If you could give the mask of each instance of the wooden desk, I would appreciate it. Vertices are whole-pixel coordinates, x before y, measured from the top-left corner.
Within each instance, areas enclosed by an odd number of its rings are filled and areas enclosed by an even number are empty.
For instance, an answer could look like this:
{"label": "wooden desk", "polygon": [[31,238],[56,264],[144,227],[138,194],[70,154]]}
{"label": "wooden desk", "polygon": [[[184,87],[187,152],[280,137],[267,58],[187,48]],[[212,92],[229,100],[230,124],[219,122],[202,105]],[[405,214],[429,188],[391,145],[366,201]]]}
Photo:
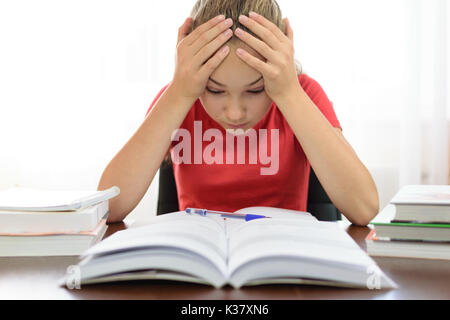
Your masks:
{"label": "wooden desk", "polygon": [[[213,299],[268,299],[272,300],[283,299],[291,300],[296,299],[450,299],[450,261],[397,258],[374,258],[382,270],[399,284],[399,288],[391,290],[370,290],[337,288],[314,286],[282,285],[268,285],[243,288],[236,290],[228,286],[221,289],[216,289],[210,286],[162,281],[145,281],[87,285],[72,290],[58,286],[57,281],[65,274],[67,267],[78,262],[78,257],[1,257],[0,262],[0,299],[194,299],[208,300]],[[365,250],[364,238],[370,231],[370,227],[359,227],[342,224],[351,237]],[[106,237],[117,231],[127,227],[126,223],[110,224]]]}

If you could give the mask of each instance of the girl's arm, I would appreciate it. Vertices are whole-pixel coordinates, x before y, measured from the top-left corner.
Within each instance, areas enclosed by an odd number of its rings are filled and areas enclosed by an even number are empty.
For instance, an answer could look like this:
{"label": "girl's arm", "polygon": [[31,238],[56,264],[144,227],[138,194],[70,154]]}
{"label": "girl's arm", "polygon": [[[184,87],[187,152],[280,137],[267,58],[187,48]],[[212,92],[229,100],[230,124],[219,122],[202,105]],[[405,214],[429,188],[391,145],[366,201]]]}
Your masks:
{"label": "girl's arm", "polygon": [[277,100],[277,105],[289,124],[302,147],[313,169],[326,192],[339,211],[343,213],[353,224],[366,226],[379,211],[379,202],[377,188],[369,172],[344,137],[340,129],[332,127],[330,123],[315,105],[300,85],[287,94]]}
{"label": "girl's arm", "polygon": [[134,209],[145,194],[149,186],[167,153],[171,143],[171,135],[181,124],[190,108],[195,101],[181,96],[171,83],[153,107],[151,111],[142,124],[125,145],[108,164],[102,175],[97,190],[103,190],[115,185],[120,188],[120,195],[109,201],[110,211],[108,222],[120,222]]}

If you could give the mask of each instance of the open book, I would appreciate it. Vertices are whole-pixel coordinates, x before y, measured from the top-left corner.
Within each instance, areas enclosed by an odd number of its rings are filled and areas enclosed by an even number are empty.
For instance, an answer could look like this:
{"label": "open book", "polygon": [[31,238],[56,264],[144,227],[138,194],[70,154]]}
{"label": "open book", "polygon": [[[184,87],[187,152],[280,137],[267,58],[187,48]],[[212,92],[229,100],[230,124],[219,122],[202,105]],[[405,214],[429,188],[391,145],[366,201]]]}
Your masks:
{"label": "open book", "polygon": [[182,211],[155,217],[148,221],[146,225],[119,231],[89,249],[81,255],[80,268],[81,284],[138,279],[159,279],[185,281],[208,284],[218,288],[228,284],[236,288],[246,285],[253,285],[275,283],[303,283],[367,288],[369,284],[375,277],[380,288],[393,288],[397,285],[379,269],[376,264],[353,240],[338,224],[331,222],[320,222],[308,213],[302,213],[297,211],[264,207],[253,207],[236,211],[240,213],[262,214],[273,217],[248,221],[212,216],[204,216],[189,214]]}

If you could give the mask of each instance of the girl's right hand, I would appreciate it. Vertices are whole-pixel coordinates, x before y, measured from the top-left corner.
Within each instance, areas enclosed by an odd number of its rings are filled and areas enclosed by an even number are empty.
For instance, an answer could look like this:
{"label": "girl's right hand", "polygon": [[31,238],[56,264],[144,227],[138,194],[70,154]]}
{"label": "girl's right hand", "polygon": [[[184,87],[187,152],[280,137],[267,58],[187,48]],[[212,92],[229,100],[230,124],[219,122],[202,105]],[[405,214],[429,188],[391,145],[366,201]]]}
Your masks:
{"label": "girl's right hand", "polygon": [[193,32],[188,35],[192,22],[192,18],[187,18],[185,22],[179,29],[176,54],[176,65],[172,84],[180,95],[189,99],[196,100],[205,90],[208,79],[212,73],[220,64],[228,54],[229,50],[229,46],[220,47],[231,37],[233,33],[231,29],[232,23],[232,18],[224,20],[223,16],[217,16],[198,27]]}

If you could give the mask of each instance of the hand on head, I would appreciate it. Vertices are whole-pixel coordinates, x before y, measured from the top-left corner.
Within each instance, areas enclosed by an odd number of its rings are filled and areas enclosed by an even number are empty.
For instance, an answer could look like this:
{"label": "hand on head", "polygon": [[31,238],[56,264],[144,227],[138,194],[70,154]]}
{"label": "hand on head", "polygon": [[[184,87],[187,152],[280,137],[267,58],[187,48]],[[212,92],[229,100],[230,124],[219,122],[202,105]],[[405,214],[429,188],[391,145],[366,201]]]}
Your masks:
{"label": "hand on head", "polygon": [[233,33],[230,28],[233,23],[230,18],[225,20],[223,16],[218,16],[203,24],[190,33],[189,32],[192,22],[192,18],[187,18],[183,24],[179,29],[178,34],[176,54],[175,62],[176,66],[172,83],[177,89],[182,96],[192,99],[197,99],[204,91],[209,77],[229,53],[229,47],[225,46],[221,48],[231,37]]}

